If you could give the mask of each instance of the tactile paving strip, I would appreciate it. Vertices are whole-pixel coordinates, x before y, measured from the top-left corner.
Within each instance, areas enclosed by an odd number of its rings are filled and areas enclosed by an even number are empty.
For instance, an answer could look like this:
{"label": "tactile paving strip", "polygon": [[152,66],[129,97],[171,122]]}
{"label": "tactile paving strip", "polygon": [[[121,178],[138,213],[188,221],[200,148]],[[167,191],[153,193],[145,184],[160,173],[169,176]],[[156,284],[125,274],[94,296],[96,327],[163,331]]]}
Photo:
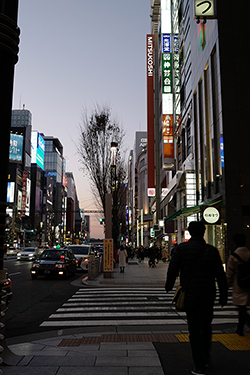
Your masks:
{"label": "tactile paving strip", "polygon": [[[243,336],[240,336],[236,334],[214,334],[212,337],[212,341],[221,343],[228,349],[232,351],[246,351],[250,350],[250,333],[248,333]],[[187,334],[177,334],[175,335],[179,341],[180,342],[189,342],[189,335]]]}
{"label": "tactile paving strip", "polygon": [[81,339],[63,339],[58,346],[64,347],[66,346],[70,347],[83,345],[90,344],[99,344],[102,342],[169,342],[173,343],[174,342],[178,343],[178,340],[174,334],[118,334],[120,335],[114,334],[108,334],[110,335],[105,335],[89,337],[84,337]]}

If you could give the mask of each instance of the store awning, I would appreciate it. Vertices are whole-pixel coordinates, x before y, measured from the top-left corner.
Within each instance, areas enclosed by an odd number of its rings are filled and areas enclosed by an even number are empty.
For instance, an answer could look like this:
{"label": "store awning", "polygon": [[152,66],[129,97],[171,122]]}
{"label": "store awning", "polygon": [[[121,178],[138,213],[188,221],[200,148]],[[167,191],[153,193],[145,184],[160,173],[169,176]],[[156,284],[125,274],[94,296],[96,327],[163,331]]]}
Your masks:
{"label": "store awning", "polygon": [[209,206],[219,204],[223,203],[222,202],[222,198],[220,197],[221,198],[217,198],[212,201],[208,203],[204,203],[200,205],[195,206],[181,209],[174,213],[174,214],[167,218],[167,223],[173,220],[177,220],[176,219],[188,216],[195,214],[201,211],[201,207],[204,206]]}
{"label": "store awning", "polygon": [[167,223],[173,220],[175,220],[179,218],[192,215],[196,213],[200,212],[201,208],[201,206],[200,205],[192,207],[184,208],[178,211],[169,217],[167,219]]}

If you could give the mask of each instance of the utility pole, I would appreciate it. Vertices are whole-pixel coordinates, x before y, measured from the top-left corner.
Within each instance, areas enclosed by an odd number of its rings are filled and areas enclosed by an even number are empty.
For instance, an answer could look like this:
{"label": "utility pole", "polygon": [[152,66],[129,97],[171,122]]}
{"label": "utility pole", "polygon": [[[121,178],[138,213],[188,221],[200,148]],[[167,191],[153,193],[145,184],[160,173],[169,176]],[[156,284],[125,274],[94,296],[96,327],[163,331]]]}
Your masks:
{"label": "utility pole", "polygon": [[6,217],[6,204],[7,188],[9,161],[9,151],[10,137],[12,102],[13,93],[14,71],[14,67],[18,60],[19,40],[20,31],[17,26],[18,4],[18,0],[0,0],[0,83],[1,81],[0,90],[1,94],[0,107],[0,124],[2,129],[1,136],[1,146],[0,150],[1,170],[2,182],[0,185],[0,287],[2,303],[1,307],[0,338],[1,363],[12,364],[13,362],[14,354],[10,352],[5,343],[4,332],[5,332],[4,325],[4,318],[6,311],[5,296],[2,289],[3,284],[6,279],[6,272],[3,268],[5,248],[4,247],[5,239]]}

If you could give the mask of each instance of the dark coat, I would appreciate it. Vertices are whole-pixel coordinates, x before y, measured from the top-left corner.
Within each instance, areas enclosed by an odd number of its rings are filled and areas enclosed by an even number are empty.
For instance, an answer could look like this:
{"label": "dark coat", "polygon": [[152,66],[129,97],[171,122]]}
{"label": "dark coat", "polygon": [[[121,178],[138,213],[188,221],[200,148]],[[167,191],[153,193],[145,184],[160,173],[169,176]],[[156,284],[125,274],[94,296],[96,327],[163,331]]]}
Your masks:
{"label": "dark coat", "polygon": [[186,298],[209,299],[214,300],[216,295],[216,290],[215,281],[217,281],[220,292],[220,303],[225,306],[227,299],[227,282],[226,277],[218,250],[214,246],[206,244],[203,238],[198,238],[193,237],[188,241],[177,246],[174,253],[168,268],[167,279],[165,287],[166,291],[171,291],[180,272],[180,284],[184,286],[190,274],[200,255],[202,250],[206,247],[204,255],[200,263],[191,279],[186,291]]}

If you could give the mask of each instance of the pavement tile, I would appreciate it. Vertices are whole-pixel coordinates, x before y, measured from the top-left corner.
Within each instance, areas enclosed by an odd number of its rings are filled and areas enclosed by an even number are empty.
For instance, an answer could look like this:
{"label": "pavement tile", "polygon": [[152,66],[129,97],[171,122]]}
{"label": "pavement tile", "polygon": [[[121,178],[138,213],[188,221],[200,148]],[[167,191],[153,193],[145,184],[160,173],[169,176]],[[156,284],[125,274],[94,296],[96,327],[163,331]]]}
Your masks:
{"label": "pavement tile", "polygon": [[19,367],[21,366],[1,366],[0,368],[3,372],[4,375],[57,375],[58,373],[58,367],[53,366],[47,367],[43,367],[39,368],[31,366]]}
{"label": "pavement tile", "polygon": [[53,348],[46,347],[46,349],[42,351],[32,350],[26,350],[21,347],[18,349],[12,350],[12,352],[20,356],[61,356],[66,356],[69,350],[65,349],[66,348],[61,349]]}
{"label": "pavement tile", "polygon": [[30,362],[33,357],[33,355],[26,355],[28,356],[24,356],[18,364],[18,366],[27,366]]}
{"label": "pavement tile", "polygon": [[164,375],[163,369],[160,367],[130,367],[129,370],[129,375]]}
{"label": "pavement tile", "polygon": [[143,349],[145,350],[128,350],[128,356],[133,356],[137,357],[138,355],[138,357],[143,355],[143,356],[152,357],[158,357],[158,356],[155,350],[147,350]]}
{"label": "pavement tile", "polygon": [[[78,367],[74,367],[74,375],[128,375],[128,371],[126,367]],[[71,369],[67,367],[61,367],[56,375],[68,375],[71,373]],[[161,373],[158,374],[161,375],[163,374]],[[155,375],[158,375],[156,372]]]}
{"label": "pavement tile", "polygon": [[51,365],[58,366],[77,367],[81,366],[85,367],[86,366],[94,366],[96,358],[92,356],[91,357],[75,356],[60,357],[56,356],[51,357],[41,356],[36,356],[31,360],[30,365],[33,366],[40,366],[44,367],[49,366],[53,366]]}
{"label": "pavement tile", "polygon": [[127,343],[123,342],[125,343],[101,343],[100,346],[100,350],[117,350],[119,347],[119,350],[145,350],[150,349],[154,350],[154,346],[153,346],[152,342],[146,342],[138,343],[130,342],[132,343]]}
{"label": "pavement tile", "polygon": [[29,351],[36,350],[36,351],[43,350],[45,347],[45,345],[41,343],[25,342],[27,343],[25,343],[10,345],[9,348],[11,351],[16,352],[16,350],[25,350]]}
{"label": "pavement tile", "polygon": [[134,357],[130,356],[131,357],[102,357],[98,357],[96,361],[96,366],[124,366],[128,367],[135,366],[135,367],[142,366],[147,366],[154,367],[161,366],[160,362],[158,357],[146,357],[142,356],[138,357]]}
{"label": "pavement tile", "polygon": [[77,351],[72,351],[70,350],[67,355],[68,356],[77,356],[77,355],[81,356],[83,355],[87,357],[87,356],[104,357],[114,357],[112,356],[119,357],[127,357],[128,355],[128,354],[126,350],[114,350],[110,351],[106,350],[90,351],[83,351],[85,352],[80,351],[76,352]]}
{"label": "pavement tile", "polygon": [[127,343],[127,346],[128,350],[155,350],[154,345],[153,346],[152,342],[144,342],[140,343]]}
{"label": "pavement tile", "polygon": [[81,353],[81,355],[88,356],[84,353],[88,353],[95,352],[99,351],[99,345],[88,346],[80,345],[82,346],[74,347],[65,347],[61,348],[64,349],[68,351],[69,354],[69,352],[76,353]]}

